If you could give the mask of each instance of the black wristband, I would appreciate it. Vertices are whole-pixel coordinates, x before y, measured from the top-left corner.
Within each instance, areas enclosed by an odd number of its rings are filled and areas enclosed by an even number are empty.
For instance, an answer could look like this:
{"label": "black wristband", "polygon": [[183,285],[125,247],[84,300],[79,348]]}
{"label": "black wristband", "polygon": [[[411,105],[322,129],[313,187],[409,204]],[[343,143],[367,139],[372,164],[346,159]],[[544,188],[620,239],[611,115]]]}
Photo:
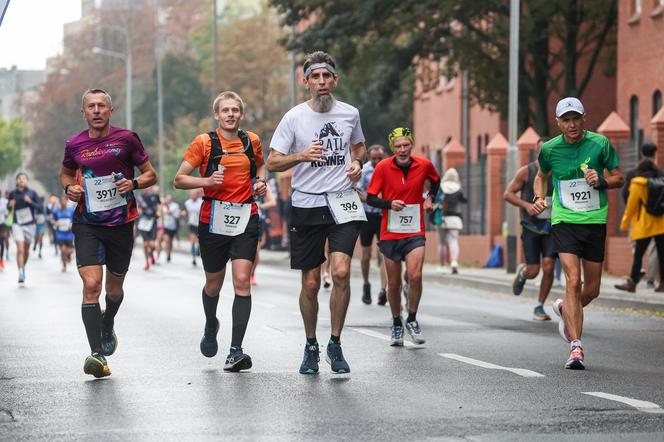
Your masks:
{"label": "black wristband", "polygon": [[135,190],[139,188],[139,185],[137,179],[133,179],[132,182],[132,189]]}
{"label": "black wristband", "polygon": [[363,167],[363,164],[361,160],[359,159],[355,159],[351,161],[354,162],[358,162],[360,169],[364,168]]}
{"label": "black wristband", "polygon": [[64,193],[67,194],[68,192],[68,188],[72,185],[70,182],[68,185],[67,183],[64,187]]}
{"label": "black wristband", "polygon": [[598,180],[599,182],[597,187],[595,188],[598,190],[604,190],[608,188],[608,184],[606,180],[603,176],[599,176]]}

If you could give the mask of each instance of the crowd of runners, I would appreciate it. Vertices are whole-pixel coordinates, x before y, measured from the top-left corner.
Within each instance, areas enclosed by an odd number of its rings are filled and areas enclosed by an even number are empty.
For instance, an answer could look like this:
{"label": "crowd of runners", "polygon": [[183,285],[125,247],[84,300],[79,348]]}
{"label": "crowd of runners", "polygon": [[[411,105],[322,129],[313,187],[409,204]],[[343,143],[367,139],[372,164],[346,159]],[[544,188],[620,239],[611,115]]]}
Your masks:
{"label": "crowd of runners", "polygon": [[[137,133],[110,125],[113,108],[110,95],[102,89],[89,89],[83,94],[81,111],[88,127],[66,141],[60,176],[64,196],[38,197],[23,173],[16,176],[16,188],[0,200],[0,268],[7,264],[9,235],[15,241],[19,283],[25,285],[29,252],[42,254],[43,236],[48,234],[66,272],[73,255],[83,286],[81,313],[91,352],[84,362],[84,372],[100,378],[111,374],[106,357],[113,355],[119,344],[113,321],[125,296],[124,283],[136,237],[142,237],[144,270],[163,260],[170,263],[174,239],[180,230],[188,232],[192,267],[202,266],[201,296],[203,309],[201,353],[210,358],[218,354],[218,306],[229,260],[234,297],[232,305],[232,334],[223,370],[235,372],[251,368],[253,359],[241,347],[251,316],[251,291],[264,231],[265,211],[276,206],[275,190],[268,184],[268,174],[292,170],[288,236],[291,269],[301,271],[299,303],[304,329],[304,355],[298,371],[303,374],[318,373],[321,348],[318,337],[319,290],[330,286],[330,330],[324,346],[326,359],[334,373],[348,373],[352,370],[342,350],[341,336],[351,296],[351,261],[358,237],[361,245],[362,303],[371,304],[374,298],[369,276],[373,254],[379,259],[380,286],[376,299],[378,305],[389,305],[392,346],[403,346],[406,333],[416,345],[427,342],[417,315],[423,291],[422,273],[425,255],[425,218],[440,230],[441,265],[450,263],[452,273],[458,272],[458,234],[462,227],[460,204],[466,203],[456,169],[446,170],[442,177],[429,159],[413,155],[414,135],[408,127],[396,127],[386,136],[387,146],[376,144],[366,148],[358,109],[333,97],[338,81],[335,61],[329,54],[319,51],[307,55],[302,68],[309,99],[286,112],[266,149],[256,133],[242,129],[246,104],[235,91],[222,92],[212,101],[211,112],[218,124],[214,131],[197,135],[185,150],[172,184],[191,193],[182,208],[168,193],[161,199],[155,171]],[[521,294],[527,281],[542,273],[533,319],[550,320],[544,306],[554,281],[554,268],[558,259],[565,276],[565,297],[552,302],[562,338],[570,345],[564,368],[583,369],[585,364],[582,340],[583,308],[599,295],[608,209],[606,190],[625,184],[614,148],[606,137],[585,129],[585,109],[579,100],[570,96],[559,101],[554,114],[561,134],[537,144],[537,160],[519,169],[505,190],[504,200],[520,208],[524,261],[513,282],[514,295]],[[638,243],[641,257],[647,244]],[[102,280],[105,298],[101,308]]]}

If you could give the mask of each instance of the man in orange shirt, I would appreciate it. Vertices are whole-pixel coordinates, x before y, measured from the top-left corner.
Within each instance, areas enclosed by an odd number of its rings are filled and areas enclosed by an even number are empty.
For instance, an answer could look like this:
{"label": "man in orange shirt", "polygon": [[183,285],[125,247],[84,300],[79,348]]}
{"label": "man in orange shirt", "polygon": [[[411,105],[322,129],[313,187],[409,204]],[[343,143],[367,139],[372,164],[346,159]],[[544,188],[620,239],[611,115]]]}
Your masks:
{"label": "man in orange shirt", "polygon": [[[182,189],[204,188],[204,195],[200,213],[198,230],[200,249],[206,280],[202,294],[206,323],[200,346],[202,354],[207,357],[215,356],[218,349],[216,337],[219,330],[219,323],[216,312],[228,260],[232,260],[232,276],[235,294],[232,312],[233,321],[231,347],[223,370],[235,372],[251,368],[251,358],[242,352],[242,343],[251,311],[250,275],[257,248],[259,225],[258,212],[254,197],[262,197],[266,192],[264,159],[259,138],[256,134],[239,130],[240,123],[244,117],[243,102],[240,96],[234,92],[227,91],[218,95],[213,104],[214,117],[219,122],[216,131],[197,136],[183,153],[183,161],[174,180],[174,187]],[[200,177],[189,176],[195,168],[199,169]]]}

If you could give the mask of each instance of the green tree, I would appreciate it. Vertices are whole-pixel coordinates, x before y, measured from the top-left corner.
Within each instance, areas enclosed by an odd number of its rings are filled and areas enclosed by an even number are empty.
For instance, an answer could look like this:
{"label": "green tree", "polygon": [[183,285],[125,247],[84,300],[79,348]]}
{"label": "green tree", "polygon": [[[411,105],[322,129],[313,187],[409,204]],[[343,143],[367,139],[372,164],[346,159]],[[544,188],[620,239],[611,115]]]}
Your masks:
{"label": "green tree", "polygon": [[23,145],[26,140],[26,132],[25,125],[22,120],[15,118],[9,121],[4,120],[0,116],[0,178],[16,171],[22,164],[22,149]]}
{"label": "green tree", "polygon": [[[284,24],[312,23],[286,44],[300,52],[324,48],[334,54],[342,67],[371,64],[370,74],[356,80],[377,93],[375,100],[386,112],[397,91],[405,100],[404,77],[411,75],[418,61],[444,59],[446,75],[451,76],[464,69],[469,71],[472,100],[495,109],[505,116],[507,112],[509,33],[509,0],[493,0],[475,2],[456,0],[367,0],[359,3],[351,0],[270,0],[284,15]],[[615,49],[615,27],[617,12],[617,0],[523,0],[521,14],[520,53],[520,127],[533,124],[542,135],[549,132],[547,104],[551,92],[582,96],[600,60],[610,71]],[[384,49],[375,57],[376,46]],[[433,82],[424,81],[425,88]],[[561,69],[551,69],[556,63]],[[403,102],[402,108],[410,108]]]}

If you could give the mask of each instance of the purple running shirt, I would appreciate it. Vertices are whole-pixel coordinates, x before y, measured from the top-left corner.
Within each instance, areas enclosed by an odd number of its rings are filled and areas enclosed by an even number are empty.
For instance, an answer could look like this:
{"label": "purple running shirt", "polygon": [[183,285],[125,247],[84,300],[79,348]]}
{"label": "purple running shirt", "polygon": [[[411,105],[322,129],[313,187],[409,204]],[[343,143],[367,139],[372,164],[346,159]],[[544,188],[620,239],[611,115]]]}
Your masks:
{"label": "purple running shirt", "polygon": [[66,141],[64,157],[62,164],[66,169],[77,170],[77,181],[86,191],[86,196],[79,201],[74,214],[73,222],[87,224],[109,226],[116,226],[125,224],[138,218],[135,195],[131,191],[123,197],[127,203],[113,208],[93,212],[88,210],[90,196],[85,184],[94,181],[85,179],[105,177],[115,173],[122,173],[126,179],[132,180],[134,176],[134,168],[143,164],[150,159],[137,134],[129,130],[110,126],[108,136],[90,139],[87,129]]}

